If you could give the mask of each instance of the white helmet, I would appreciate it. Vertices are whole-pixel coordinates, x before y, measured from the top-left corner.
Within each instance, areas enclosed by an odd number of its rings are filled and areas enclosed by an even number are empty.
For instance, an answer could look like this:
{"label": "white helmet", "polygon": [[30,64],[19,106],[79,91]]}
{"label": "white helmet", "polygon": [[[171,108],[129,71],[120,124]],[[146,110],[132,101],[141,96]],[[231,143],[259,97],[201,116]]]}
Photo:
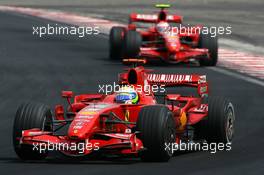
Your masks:
{"label": "white helmet", "polygon": [[170,27],[168,23],[166,22],[159,22],[156,26],[156,30],[161,33],[163,33],[168,32],[168,31]]}

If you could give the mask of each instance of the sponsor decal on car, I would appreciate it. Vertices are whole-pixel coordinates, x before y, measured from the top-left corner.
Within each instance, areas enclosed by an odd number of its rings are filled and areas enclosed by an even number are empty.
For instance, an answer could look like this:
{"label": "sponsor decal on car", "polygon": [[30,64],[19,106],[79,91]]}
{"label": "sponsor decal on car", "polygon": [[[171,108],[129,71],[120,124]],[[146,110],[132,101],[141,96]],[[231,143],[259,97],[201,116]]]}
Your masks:
{"label": "sponsor decal on car", "polygon": [[208,111],[208,105],[206,104],[201,104],[202,105],[198,108],[196,108],[195,107],[194,112],[203,112]]}
{"label": "sponsor decal on car", "polygon": [[98,113],[97,111],[82,111],[78,114],[83,115],[94,115]]}
{"label": "sponsor decal on car", "polygon": [[82,115],[75,117],[78,119],[91,119],[95,117],[91,115],[92,116],[88,115]]}
{"label": "sponsor decal on car", "polygon": [[126,110],[125,113],[125,121],[129,121],[130,115],[129,110]]}
{"label": "sponsor decal on car", "polygon": [[187,75],[171,74],[148,74],[148,81],[151,82],[168,83],[179,82],[188,81],[186,82],[190,82],[192,81],[192,77],[191,75]]}
{"label": "sponsor decal on car", "polygon": [[140,14],[137,14],[136,18],[139,19],[152,20],[157,20],[158,18],[158,16],[156,15]]}

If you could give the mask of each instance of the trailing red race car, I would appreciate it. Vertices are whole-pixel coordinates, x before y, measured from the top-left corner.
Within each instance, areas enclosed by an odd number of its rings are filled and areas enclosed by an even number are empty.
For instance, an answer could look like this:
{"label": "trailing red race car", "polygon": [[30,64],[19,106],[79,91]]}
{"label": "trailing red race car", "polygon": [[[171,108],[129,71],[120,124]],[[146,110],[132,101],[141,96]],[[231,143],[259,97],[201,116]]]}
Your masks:
{"label": "trailing red race car", "polygon": [[[47,155],[49,151],[58,151],[68,156],[76,157],[89,155],[92,153],[98,153],[114,155],[127,155],[138,156],[147,161],[168,161],[173,154],[173,150],[166,147],[181,142],[186,142],[198,140],[205,140],[209,143],[216,142],[228,143],[232,141],[233,135],[233,127],[235,118],[234,109],[230,101],[223,98],[208,97],[208,87],[205,76],[201,75],[161,74],[154,74],[140,66],[131,69],[119,75],[119,90],[108,95],[102,94],[85,94],[73,96],[72,91],[63,91],[61,96],[67,99],[69,105],[66,109],[61,105],[56,105],[53,116],[50,108],[45,105],[36,103],[31,103],[22,104],[17,111],[14,123],[13,134],[13,141],[15,151],[20,158],[26,160],[44,159]],[[168,87],[176,87],[183,86],[197,88],[197,96],[183,96],[179,94],[168,94],[161,88]],[[59,133],[60,129],[68,125],[67,133]],[[154,93],[158,87],[161,89],[159,94]]]}
{"label": "trailing red race car", "polygon": [[[127,27],[113,26],[110,32],[110,59],[134,58],[138,57],[143,58],[147,58],[150,60],[155,60],[159,59],[169,63],[189,62],[191,60],[198,60],[201,66],[215,66],[218,58],[218,48],[217,37],[211,37],[210,33],[205,34],[201,31],[203,26],[196,25],[198,26],[187,27],[182,25],[182,17],[177,15],[169,15],[165,9],[171,6],[164,4],[159,4],[155,6],[161,8],[160,13],[151,15],[149,14],[138,14],[134,13],[130,14],[130,19]],[[145,26],[150,23],[152,26]],[[139,25],[142,23],[147,24],[145,25]]]}

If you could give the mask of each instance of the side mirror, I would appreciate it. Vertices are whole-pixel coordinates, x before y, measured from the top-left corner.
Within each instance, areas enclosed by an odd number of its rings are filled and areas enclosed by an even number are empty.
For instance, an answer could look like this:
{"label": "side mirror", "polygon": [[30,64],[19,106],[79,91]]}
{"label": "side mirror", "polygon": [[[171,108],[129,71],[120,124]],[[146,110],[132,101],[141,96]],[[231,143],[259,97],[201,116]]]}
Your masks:
{"label": "side mirror", "polygon": [[74,95],[72,91],[62,91],[62,97],[65,98],[72,98]]}

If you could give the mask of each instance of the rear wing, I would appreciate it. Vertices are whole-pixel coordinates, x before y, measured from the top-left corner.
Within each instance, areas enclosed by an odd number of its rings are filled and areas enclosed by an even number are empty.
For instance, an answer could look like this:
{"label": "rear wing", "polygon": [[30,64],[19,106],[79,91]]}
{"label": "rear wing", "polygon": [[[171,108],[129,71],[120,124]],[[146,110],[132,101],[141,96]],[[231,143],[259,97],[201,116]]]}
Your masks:
{"label": "rear wing", "polygon": [[[151,73],[152,71],[153,70],[144,69],[144,67],[142,66],[131,68],[127,70],[129,71],[122,73],[120,73],[118,78],[120,86],[121,85],[133,85],[138,86],[138,85],[145,88],[145,86],[151,86],[155,85],[167,87],[187,86],[188,87],[196,87],[198,91],[198,93],[201,97],[208,96],[208,84],[206,80],[206,76],[204,75],[190,74],[191,75],[177,74],[155,74]],[[128,59],[127,61],[131,63],[133,63],[138,60],[136,59]],[[143,60],[139,60],[137,61],[141,61]]]}
{"label": "rear wing", "polygon": [[182,86],[193,87],[197,87],[198,93],[201,97],[206,96],[208,96],[208,84],[206,80],[206,76],[204,75],[200,75],[194,74],[190,75],[176,74],[147,74],[147,79],[149,84],[154,85],[164,86],[167,87]]}
{"label": "rear wing", "polygon": [[[139,22],[154,23],[158,22],[158,15],[148,14],[141,14],[134,13],[130,14],[130,23],[135,22]],[[166,20],[167,22],[176,23],[181,23],[182,21],[182,16],[174,15],[167,15]]]}

